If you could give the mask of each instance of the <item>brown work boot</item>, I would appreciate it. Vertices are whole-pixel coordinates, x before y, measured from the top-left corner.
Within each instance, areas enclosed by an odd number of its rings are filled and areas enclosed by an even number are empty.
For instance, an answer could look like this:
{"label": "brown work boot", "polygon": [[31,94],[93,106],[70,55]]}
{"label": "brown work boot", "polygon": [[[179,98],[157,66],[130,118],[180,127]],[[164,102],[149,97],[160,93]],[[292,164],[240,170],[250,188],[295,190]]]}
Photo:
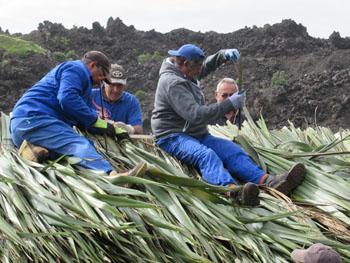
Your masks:
{"label": "brown work boot", "polygon": [[287,172],[281,175],[268,175],[263,179],[262,184],[266,184],[266,185],[279,191],[288,196],[290,195],[292,191],[296,188],[304,181],[306,173],[306,169],[303,163],[296,163],[295,165],[290,168]]}
{"label": "brown work boot", "polygon": [[243,188],[243,189],[236,191],[229,192],[229,196],[232,201],[232,202],[236,203],[240,205],[252,206],[256,206],[259,205],[260,201],[258,197],[259,193],[259,189],[257,185],[252,183],[246,183]]}
{"label": "brown work boot", "polygon": [[21,145],[19,151],[20,156],[24,159],[35,162],[40,163],[42,163],[49,159],[49,151],[45,148],[38,146],[36,146],[30,143],[26,140],[24,140]]}
{"label": "brown work boot", "polygon": [[126,171],[128,172],[119,173],[116,171],[115,170],[111,171],[109,175],[113,176],[117,175],[122,176],[131,176],[140,177],[144,175],[147,169],[147,163],[145,162],[140,162],[140,163],[136,165],[133,169]]}

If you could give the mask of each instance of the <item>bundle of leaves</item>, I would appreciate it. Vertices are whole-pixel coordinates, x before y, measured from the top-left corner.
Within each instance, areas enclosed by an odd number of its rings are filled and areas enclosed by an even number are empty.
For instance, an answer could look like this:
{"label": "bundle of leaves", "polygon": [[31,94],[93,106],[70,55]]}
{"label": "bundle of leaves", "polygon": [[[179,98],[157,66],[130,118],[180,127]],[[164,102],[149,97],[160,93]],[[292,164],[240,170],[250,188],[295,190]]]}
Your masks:
{"label": "bundle of leaves", "polygon": [[262,119],[258,128],[252,120],[245,122],[241,131],[233,126],[222,127],[210,126],[213,134],[237,141],[252,158],[263,168],[275,173],[286,171],[294,162],[303,162],[307,168],[307,179],[294,192],[291,199],[267,187],[261,187],[261,203],[259,207],[247,207],[236,205],[226,198],[225,192],[239,190],[210,185],[201,180],[200,175],[193,167],[185,166],[159,149],[156,145],[139,141],[135,143],[125,142],[118,144],[108,137],[106,149],[103,138],[87,134],[81,134],[94,139],[97,150],[120,172],[131,168],[141,161],[147,162],[148,170],[143,178],[120,176],[109,176],[102,172],[85,169],[77,165],[79,159],[66,156],[58,160],[40,164],[23,160],[13,145],[8,131],[9,117],[2,113],[1,120],[0,186],[0,262],[290,262],[290,251],[318,242],[332,246],[342,256],[343,262],[350,262],[349,241],[350,206],[348,151],[347,139],[350,133],[344,131],[338,138],[326,128],[309,129],[302,131],[291,127],[269,132]]}

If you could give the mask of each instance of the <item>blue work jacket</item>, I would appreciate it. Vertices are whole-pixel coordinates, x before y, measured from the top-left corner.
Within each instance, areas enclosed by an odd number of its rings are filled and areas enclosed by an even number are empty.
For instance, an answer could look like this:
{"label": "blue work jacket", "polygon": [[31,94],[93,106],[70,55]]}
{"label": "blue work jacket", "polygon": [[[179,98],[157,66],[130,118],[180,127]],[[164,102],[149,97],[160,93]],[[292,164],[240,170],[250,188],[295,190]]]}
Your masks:
{"label": "blue work jacket", "polygon": [[72,126],[77,125],[82,125],[89,128],[97,119],[97,113],[87,105],[91,92],[93,84],[92,76],[90,71],[82,61],[77,60],[75,61],[68,61],[58,65],[53,69],[23,95],[16,104],[13,110],[12,118],[21,117],[30,117],[50,115]]}

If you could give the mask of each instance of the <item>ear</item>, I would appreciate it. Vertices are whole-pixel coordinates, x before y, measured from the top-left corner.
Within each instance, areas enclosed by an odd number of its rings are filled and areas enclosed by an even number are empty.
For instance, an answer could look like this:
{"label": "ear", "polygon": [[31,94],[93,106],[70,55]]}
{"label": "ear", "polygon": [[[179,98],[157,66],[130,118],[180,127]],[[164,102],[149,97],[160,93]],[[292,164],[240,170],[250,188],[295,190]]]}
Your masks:
{"label": "ear", "polygon": [[215,91],[215,96],[217,99],[218,95],[218,91]]}
{"label": "ear", "polygon": [[97,62],[95,61],[93,61],[89,63],[90,68],[93,69],[97,66]]}

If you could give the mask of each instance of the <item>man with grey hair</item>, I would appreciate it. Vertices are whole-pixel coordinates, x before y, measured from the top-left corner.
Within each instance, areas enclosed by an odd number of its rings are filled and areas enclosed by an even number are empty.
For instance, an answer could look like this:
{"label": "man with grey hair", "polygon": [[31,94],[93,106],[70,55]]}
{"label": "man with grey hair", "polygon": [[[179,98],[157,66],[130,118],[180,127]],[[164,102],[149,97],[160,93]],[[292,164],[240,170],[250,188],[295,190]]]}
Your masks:
{"label": "man with grey hair", "polygon": [[210,184],[232,187],[238,186],[232,175],[237,177],[246,183],[243,188],[236,191],[232,191],[228,194],[233,201],[239,204],[253,206],[259,204],[259,191],[258,184],[265,184],[276,189],[288,196],[304,179],[306,171],[303,163],[298,163],[287,172],[280,176],[268,174],[255,164],[250,158],[238,145],[231,141],[211,135],[208,130],[207,124],[231,111],[241,108],[245,105],[245,94],[236,92],[226,100],[206,106],[204,95],[200,87],[200,79],[206,76],[228,60],[238,62],[240,55],[237,49],[223,49],[205,58],[204,52],[194,44],[185,44],[177,50],[169,50],[168,53],[174,57],[164,59],[160,71],[160,76],[157,87],[151,122],[152,131],[156,141],[160,148],[184,162],[199,168],[203,179]]}
{"label": "man with grey hair", "polygon": [[[238,87],[234,79],[230,78],[223,78],[218,82],[217,87],[215,93],[215,97],[217,102],[220,103],[220,102],[225,100],[231,96],[238,91]],[[242,111],[241,114],[240,119],[238,114],[239,110],[234,110],[227,113],[216,120],[215,120],[209,124],[214,125],[225,126],[227,125],[227,121],[229,121],[233,124],[235,124],[238,126],[240,121],[242,122],[247,119],[245,115]]]}

